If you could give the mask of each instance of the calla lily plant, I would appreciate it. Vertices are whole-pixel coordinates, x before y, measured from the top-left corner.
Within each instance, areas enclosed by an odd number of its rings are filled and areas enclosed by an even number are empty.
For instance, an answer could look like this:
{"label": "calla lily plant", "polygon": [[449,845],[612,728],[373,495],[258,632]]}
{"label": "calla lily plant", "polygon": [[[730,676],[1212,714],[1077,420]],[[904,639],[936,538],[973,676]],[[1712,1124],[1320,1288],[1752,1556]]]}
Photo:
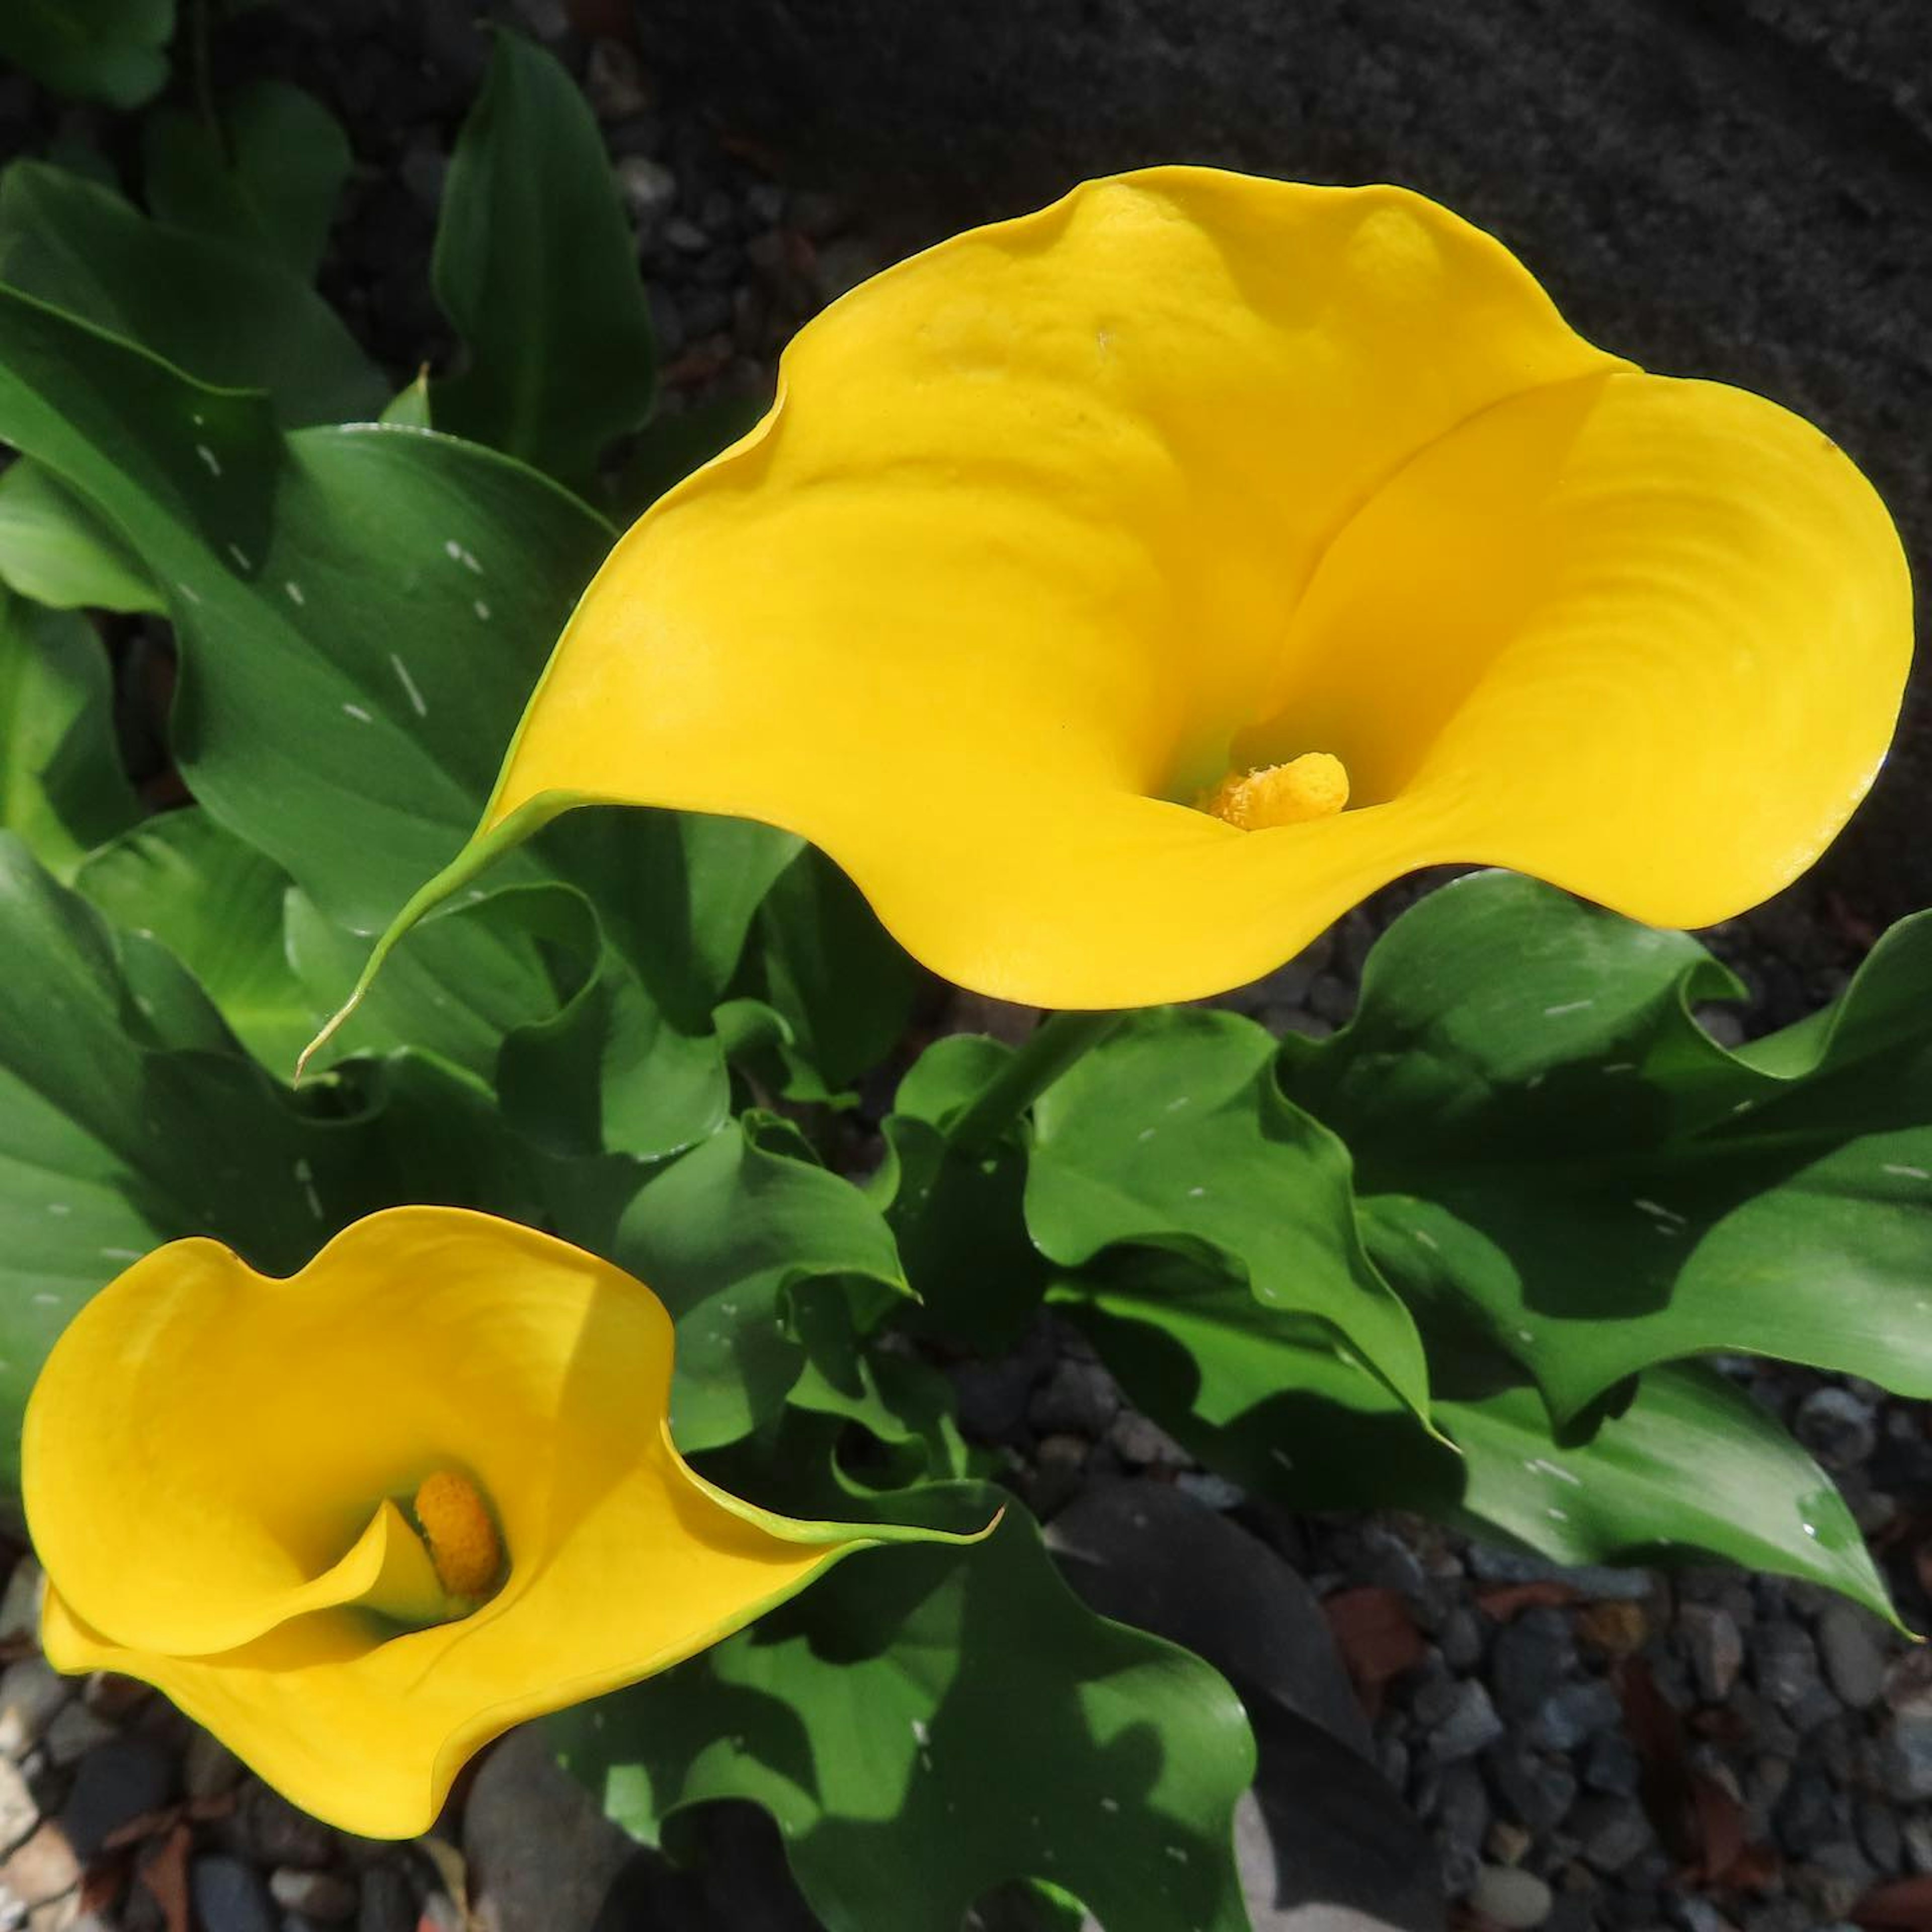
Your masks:
{"label": "calla lily plant", "polygon": [[418,1206],[377,1213],[347,1228],[292,1278],[265,1279],[214,1242],[184,1240],[152,1252],[101,1292],[63,1334],[37,1383],[26,1422],[22,1480],[29,1526],[49,1576],[43,1640],[58,1669],[116,1671],[154,1683],[296,1802],[348,1831],[388,1838],[427,1831],[466,1760],[510,1725],[659,1672],[742,1626],[855,1550],[932,1532],[791,1520],[740,1502],[697,1476],[672,1444],[667,1419],[674,1346],[671,1320],[651,1291],[606,1262],[554,1238],[482,1214]]}

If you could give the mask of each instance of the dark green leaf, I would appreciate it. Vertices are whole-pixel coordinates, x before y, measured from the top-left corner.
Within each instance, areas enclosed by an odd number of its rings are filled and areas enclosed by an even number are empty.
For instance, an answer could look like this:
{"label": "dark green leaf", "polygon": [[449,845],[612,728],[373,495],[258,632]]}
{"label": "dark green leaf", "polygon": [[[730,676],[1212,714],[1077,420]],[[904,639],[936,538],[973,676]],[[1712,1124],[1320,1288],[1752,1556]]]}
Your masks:
{"label": "dark green leaf", "polygon": [[1210,1253],[1243,1276],[1263,1307],[1317,1318],[1352,1346],[1418,1415],[1428,1414],[1429,1380],[1420,1340],[1408,1312],[1368,1258],[1356,1225],[1347,1153],[1334,1136],[1282,1097],[1274,1075],[1276,1042],[1264,1029],[1228,1013],[1171,1009],[1134,1016],[1048,1090],[1035,1108],[1035,1145],[1026,1189],[1026,1222],[1036,1244],[1052,1262],[1076,1268],[1123,1244]]}
{"label": "dark green leaf", "polygon": [[[1223,1679],[1196,1657],[1084,1610],[1053,1570],[1030,1521],[1009,1502],[1006,1519],[988,1541],[964,1549],[890,1550],[857,1556],[784,1610],[664,1676],[554,1720],[560,1752],[622,1824],[649,1840],[680,1808],[720,1798],[750,1798],[776,1817],[802,1890],[830,1932],[955,1932],[975,1900],[1014,1879],[1043,1877],[1083,1901],[1112,1932],[1246,1932],[1232,1852],[1232,1809],[1253,1773],[1254,1749],[1241,1707]],[[959,1485],[879,1497],[874,1508],[975,1528],[1004,1500],[993,1490]]]}
{"label": "dark green leaf", "polygon": [[0,827],[18,832],[58,876],[69,879],[82,854],[140,817],[140,804],[120,765],[112,733],[110,669],[106,653],[90,626],[76,614],[46,610],[0,590]]}
{"label": "dark green leaf", "polygon": [[1885,938],[1833,1012],[1731,1054],[1707,1038],[1686,1006],[1727,982],[1692,940],[1635,926],[1526,880],[1490,874],[1449,886],[1400,920],[1372,958],[1358,1020],[1327,1043],[1292,1047],[1282,1076],[1291,1093],[1346,1138],[1355,1157],[1371,1252],[1414,1300],[1460,1312],[1532,1372],[1559,1418],[1575,1415],[1627,1374],[1652,1364],[1712,1351],[1754,1352],[1863,1376],[1913,1396],[1932,1391],[1932,917],[1906,921]]}
{"label": "dark green leaf", "polygon": [[[796,1138],[760,1132],[755,1117],[746,1117],[693,1149],[644,1189],[622,1219],[615,1258],[658,1293],[677,1322],[679,1342],[673,1400],[674,1428],[681,1448],[694,1454],[734,1441],[772,1420],[807,1365],[808,1348],[786,1320],[790,1292],[804,1282],[830,1276],[858,1276],[898,1294],[907,1291],[891,1233],[879,1211],[850,1184],[805,1157]],[[820,1407],[832,1407],[817,1382]]]}
{"label": "dark green leaf", "polygon": [[229,244],[148,220],[114,192],[46,164],[19,160],[0,175],[0,282],[145,348],[201,381],[229,388],[262,388],[273,397],[277,419],[286,425],[360,420],[375,415],[386,393],[382,380],[332,310],[302,281],[276,261],[256,256]]}
{"label": "dark green leaf", "polygon": [[1455,1450],[1425,1434],[1387,1388],[1309,1321],[1261,1311],[1246,1292],[1206,1270],[1162,1262],[1063,1281],[1052,1300],[1087,1330],[1136,1402],[1215,1468],[1292,1508],[1400,1508],[1418,1510],[1481,1534],[1504,1536],[1563,1562],[1693,1560],[1704,1554],[1828,1586],[1889,1616],[1886,1593],[1854,1522],[1824,1473],[1750,1399],[1705,1367],[1683,1364],[1647,1372],[1627,1408],[1581,1438],[1558,1438],[1534,1389],[1493,1383],[1437,1398],[1433,1419]]}
{"label": "dark green leaf", "polygon": [[0,475],[0,579],[25,596],[56,609],[97,608],[118,612],[160,612],[165,604],[136,559],[107,524],[39,464],[20,458]]}
{"label": "dark green leaf", "polygon": [[14,64],[53,91],[123,108],[136,106],[156,93],[166,82],[169,68],[165,52],[176,25],[174,0],[9,0],[0,10],[0,62]]}
{"label": "dark green leaf", "polygon": [[312,279],[322,255],[336,202],[352,163],[350,143],[334,118],[311,95],[279,80],[260,80],[238,88],[223,101],[218,121],[212,123],[180,108],[163,108],[148,118],[144,131],[145,193],[154,214],[169,224],[273,258],[303,281]]}
{"label": "dark green leaf", "polygon": [[469,352],[465,371],[436,386],[434,408],[438,425],[522,458],[575,487],[590,482],[603,447],[645,419],[654,393],[653,340],[634,245],[595,120],[578,85],[550,55],[512,32],[499,31],[486,86],[462,130],[449,170],[432,267],[436,296]]}

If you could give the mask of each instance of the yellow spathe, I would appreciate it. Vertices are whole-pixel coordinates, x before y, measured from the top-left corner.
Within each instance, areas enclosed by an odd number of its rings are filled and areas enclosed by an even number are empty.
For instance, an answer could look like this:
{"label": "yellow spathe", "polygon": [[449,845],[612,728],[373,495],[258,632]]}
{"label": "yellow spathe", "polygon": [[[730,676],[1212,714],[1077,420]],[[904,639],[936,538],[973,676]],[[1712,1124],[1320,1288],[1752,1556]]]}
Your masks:
{"label": "yellow spathe", "polygon": [[[1502,246],[1426,199],[1396,188],[1322,189],[1184,167],[1090,182],[1042,212],[957,237],[861,286],[802,330],[784,357],[777,403],[755,430],[657,503],[618,544],[563,635],[508,758],[478,838],[418,910],[500,845],[571,804],[615,800],[752,817],[805,835],[843,866],[909,950],[956,982],[1009,1000],[1106,1008],[1211,994],[1268,971],[1391,876],[1432,862],[1494,862],[1542,876],[1650,922],[1698,926],[1735,914],[1790,881],[1834,836],[1874,778],[1893,728],[1910,652],[1910,584],[1892,524],[1855,466],[1818,430],[1766,400],[1716,384],[1654,377],[1582,340]],[[1348,810],[1246,832],[1193,806],[1222,782],[1318,749],[1352,782]]]}
{"label": "yellow spathe", "polygon": [[[802,1523],[754,1509],[706,1484],[679,1458],[667,1428],[673,1327],[658,1300],[629,1276],[567,1244],[482,1214],[407,1207],[375,1214],[345,1230],[293,1277],[263,1277],[212,1240],[179,1240],[146,1257],[88,1303],[59,1340],[34,1388],[24,1426],[23,1480],[29,1527],[49,1579],[42,1632],[49,1660],[63,1671],[118,1670],[154,1684],[296,1802],[342,1828],[374,1837],[412,1836],[428,1828],[466,1757],[509,1725],[662,1670],[738,1628],[854,1550],[932,1533],[884,1526]],[[478,1538],[501,1534],[501,1586],[470,1614],[416,1629],[365,1606],[377,1602],[405,1616],[451,1614],[400,1498],[459,1564],[446,1586],[492,1584]]]}

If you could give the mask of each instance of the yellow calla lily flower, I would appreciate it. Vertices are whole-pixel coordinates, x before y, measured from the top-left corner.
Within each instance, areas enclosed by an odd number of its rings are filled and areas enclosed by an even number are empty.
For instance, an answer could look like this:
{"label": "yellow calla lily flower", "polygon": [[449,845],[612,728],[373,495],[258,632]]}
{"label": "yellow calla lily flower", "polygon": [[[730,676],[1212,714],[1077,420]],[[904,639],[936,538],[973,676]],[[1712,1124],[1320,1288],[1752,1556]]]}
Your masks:
{"label": "yellow calla lily flower", "polygon": [[938,1533],[887,1526],[800,1522],[757,1509],[705,1483],[678,1456],[667,1425],[674,1336],[666,1310],[642,1283],[564,1242],[480,1213],[403,1207],[356,1222],[291,1278],[265,1277],[208,1239],[176,1241],[136,1263],[86,1306],[58,1342],[34,1390],[24,1424],[23,1480],[28,1525],[48,1576],[42,1640],[56,1669],[121,1672],[153,1683],[295,1802],[340,1828],[374,1837],[412,1836],[429,1828],[465,1760],[510,1725],[661,1671],[742,1626],[856,1550]]}
{"label": "yellow calla lily flower", "polygon": [[1910,652],[1910,584],[1886,510],[1850,460],[1804,421],[1737,388],[1651,376],[1578,338],[1527,272],[1496,242],[1422,196],[1396,188],[1327,189],[1176,166],[1089,182],[1044,212],[958,236],[863,284],[801,331],[785,356],[777,402],[750,434],[657,502],[614,550],[556,649],[473,844],[410,917],[506,843],[571,805],[615,800],[753,818],[806,836],[846,869],[909,951],[962,986],[1018,1002],[1098,1009],[1209,994],[1271,970],[1373,888],[1418,866],[1473,861],[1528,872],[1652,923],[1699,926],[1736,914],[1792,880],[1832,838],[1874,777],[1894,722]]}

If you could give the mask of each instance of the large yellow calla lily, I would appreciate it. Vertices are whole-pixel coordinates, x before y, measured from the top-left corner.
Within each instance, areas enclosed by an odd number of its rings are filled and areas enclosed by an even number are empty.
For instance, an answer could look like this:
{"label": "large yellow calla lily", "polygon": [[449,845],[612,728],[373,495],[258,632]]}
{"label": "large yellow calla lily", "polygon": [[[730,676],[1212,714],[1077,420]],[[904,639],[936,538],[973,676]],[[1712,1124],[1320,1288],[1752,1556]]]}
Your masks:
{"label": "large yellow calla lily", "polygon": [[1418,865],[1466,860],[1526,871],[1655,924],[1700,926],[1735,914],[1788,883],[1833,838],[1874,778],[1894,725],[1910,655],[1910,584],[1892,522],[1851,461],[1804,421],[1735,388],[1651,376],[1582,340],[1498,243],[1412,192],[1306,187],[1190,167],[1094,181],[1043,212],[952,238],[856,290],[801,332],[785,356],[777,403],[752,434],[657,503],[615,549],[556,649],[472,847],[424,905],[505,843],[572,804],[612,800],[753,817],[807,836],[847,869],[902,944],[934,970],[980,992],[1048,1006],[1105,1008],[1210,994],[1269,970],[1374,887]]}
{"label": "large yellow calla lily", "polygon": [[466,1757],[511,1724],[662,1670],[742,1626],[855,1550],[936,1533],[884,1526],[799,1522],[758,1510],[704,1482],[677,1455],[667,1427],[673,1328],[657,1298],[622,1271],[563,1242],[479,1213],[408,1207],[376,1214],[346,1229],[293,1277],[262,1277],[212,1240],[182,1240],[151,1253],[94,1298],[60,1338],[34,1388],[25,1421],[23,1485],[30,1530],[48,1576],[42,1638],[57,1669],[121,1671],[155,1684],[294,1801],[340,1828],[376,1837],[427,1830]]}

